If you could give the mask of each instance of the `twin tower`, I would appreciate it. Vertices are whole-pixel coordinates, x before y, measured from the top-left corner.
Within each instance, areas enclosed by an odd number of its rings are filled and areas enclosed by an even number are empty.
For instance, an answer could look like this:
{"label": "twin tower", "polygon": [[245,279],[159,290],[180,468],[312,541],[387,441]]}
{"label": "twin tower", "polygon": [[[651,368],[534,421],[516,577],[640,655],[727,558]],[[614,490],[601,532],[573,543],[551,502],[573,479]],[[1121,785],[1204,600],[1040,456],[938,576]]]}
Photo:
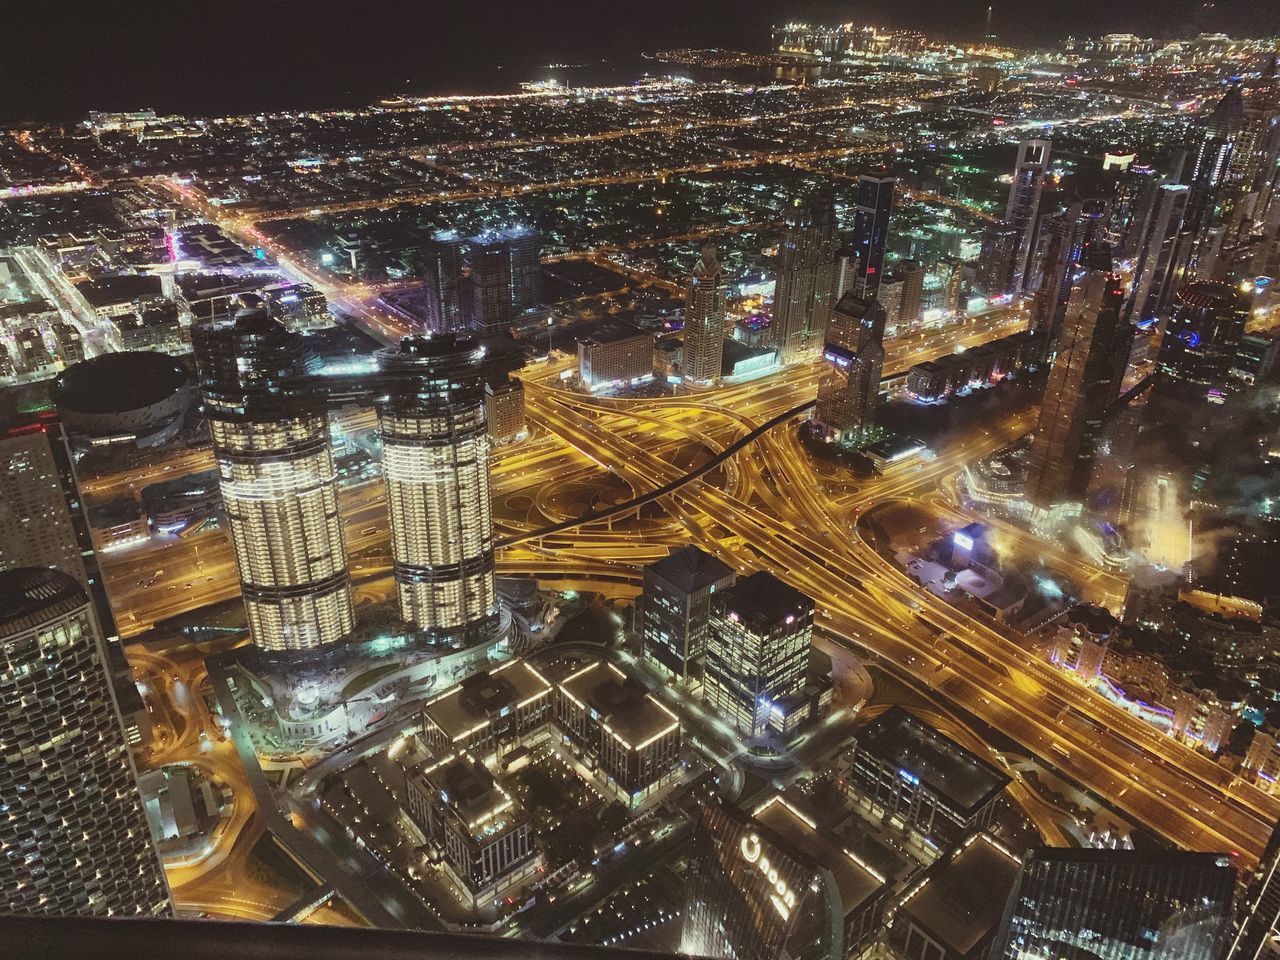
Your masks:
{"label": "twin tower", "polygon": [[498,625],[484,385],[495,363],[471,334],[413,336],[378,353],[375,367],[361,375],[324,367],[301,338],[262,310],[246,310],[193,328],[194,350],[251,634],[258,648],[281,655],[322,653],[349,636],[354,626],[349,569],[327,411],[330,404],[362,402],[376,406],[384,450],[384,470],[400,616],[429,642],[462,648],[492,636]]}

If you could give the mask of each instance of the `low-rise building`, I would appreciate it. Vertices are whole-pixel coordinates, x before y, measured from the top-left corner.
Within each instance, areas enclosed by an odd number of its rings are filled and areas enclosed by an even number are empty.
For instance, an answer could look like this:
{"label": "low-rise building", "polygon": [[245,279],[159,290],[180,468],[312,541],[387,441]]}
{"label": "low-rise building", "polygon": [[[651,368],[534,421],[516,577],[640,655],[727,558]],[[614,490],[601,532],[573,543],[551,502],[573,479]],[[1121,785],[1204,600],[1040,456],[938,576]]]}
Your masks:
{"label": "low-rise building", "polygon": [[578,341],[579,380],[592,391],[638,383],[653,377],[653,335],[640,329],[632,324],[614,320],[605,320],[590,336]]}
{"label": "low-rise building", "polygon": [[843,782],[849,799],[902,829],[911,832],[936,849],[949,850],[970,834],[986,828],[991,822],[997,802],[1011,778],[918,720],[900,706],[894,706],[855,734],[849,770]]}
{"label": "low-rise building", "polygon": [[582,765],[629,807],[634,807],[668,783],[678,771],[682,738],[680,721],[676,715],[611,663],[593,661],[556,684],[556,715],[563,737]]}
{"label": "low-rise building", "polygon": [[423,708],[423,737],[430,748],[437,753],[465,750],[482,757],[493,755],[501,757],[542,732],[551,718],[553,705],[552,686],[540,673],[524,660],[509,660],[493,671],[482,671],[472,675],[433,698]]}
{"label": "low-rise building", "polygon": [[122,497],[117,499],[90,507],[88,514],[95,544],[99,552],[106,553],[149,540],[150,533],[148,520],[138,501],[132,497]]}

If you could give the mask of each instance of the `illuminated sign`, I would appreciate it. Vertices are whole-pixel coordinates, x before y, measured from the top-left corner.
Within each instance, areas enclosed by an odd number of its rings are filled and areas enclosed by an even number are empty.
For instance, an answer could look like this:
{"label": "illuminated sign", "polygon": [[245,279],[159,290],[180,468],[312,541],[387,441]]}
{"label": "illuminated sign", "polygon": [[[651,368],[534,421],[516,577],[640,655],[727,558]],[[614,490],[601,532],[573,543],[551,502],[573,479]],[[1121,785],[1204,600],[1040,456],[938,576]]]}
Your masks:
{"label": "illuminated sign", "polygon": [[919,786],[919,778],[908,770],[900,768],[897,772],[899,777],[905,782],[913,786]]}
{"label": "illuminated sign", "polygon": [[953,536],[953,543],[962,549],[967,550],[972,550],[974,546],[974,541],[972,537],[962,532],[956,532]]}
{"label": "illuminated sign", "polygon": [[758,835],[753,832],[743,837],[740,843],[740,853],[746,862],[755,866],[770,884],[770,900],[783,919],[788,920],[796,904],[796,895],[779,875],[777,869],[763,853],[762,843]]}

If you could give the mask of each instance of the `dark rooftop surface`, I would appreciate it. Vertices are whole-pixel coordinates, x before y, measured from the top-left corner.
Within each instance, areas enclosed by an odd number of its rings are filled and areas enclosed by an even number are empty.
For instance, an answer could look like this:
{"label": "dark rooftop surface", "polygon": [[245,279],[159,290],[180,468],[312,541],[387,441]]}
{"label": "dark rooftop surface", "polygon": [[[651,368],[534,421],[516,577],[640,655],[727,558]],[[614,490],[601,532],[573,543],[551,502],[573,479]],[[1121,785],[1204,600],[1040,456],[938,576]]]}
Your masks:
{"label": "dark rooftop surface", "polygon": [[723,579],[733,572],[729,566],[695,546],[690,545],[673,552],[666,557],[650,565],[648,569],[663,580],[685,593],[692,593]]}
{"label": "dark rooftop surface", "polygon": [[901,909],[919,926],[957,955],[966,956],[1000,924],[1005,905],[1020,868],[1019,861],[1002,850],[985,834],[977,834],[973,840],[949,859],[941,860],[932,865],[915,893]]}
{"label": "dark rooftop surface", "polygon": [[69,575],[55,569],[40,567],[25,567],[0,572],[0,637],[12,635],[29,628],[46,617],[87,602],[87,597],[81,584]]}
{"label": "dark rooftop surface", "polygon": [[55,380],[55,395],[57,404],[66,409],[84,413],[115,413],[142,408],[164,400],[190,382],[190,376],[181,362],[163,353],[147,351],[131,351],[104,354],[72,365]]}
{"label": "dark rooftop surface", "polygon": [[814,606],[813,601],[802,593],[765,571],[759,571],[740,581],[720,595],[724,608],[735,613],[744,620],[753,623],[772,623],[782,620],[789,615],[800,616],[811,614]]}
{"label": "dark rooftop surface", "polygon": [[585,343],[605,344],[638,337],[651,337],[653,335],[628,322],[608,318],[599,323],[589,336],[582,338]]}
{"label": "dark rooftop surface", "polygon": [[856,734],[859,749],[919,780],[920,784],[966,813],[976,811],[1011,782],[1009,777],[912,716],[900,706],[894,706]]}
{"label": "dark rooftop surface", "polygon": [[81,281],[75,284],[76,288],[92,306],[97,307],[161,297],[162,291],[161,277],[126,274],[117,276],[108,276],[93,280]]}

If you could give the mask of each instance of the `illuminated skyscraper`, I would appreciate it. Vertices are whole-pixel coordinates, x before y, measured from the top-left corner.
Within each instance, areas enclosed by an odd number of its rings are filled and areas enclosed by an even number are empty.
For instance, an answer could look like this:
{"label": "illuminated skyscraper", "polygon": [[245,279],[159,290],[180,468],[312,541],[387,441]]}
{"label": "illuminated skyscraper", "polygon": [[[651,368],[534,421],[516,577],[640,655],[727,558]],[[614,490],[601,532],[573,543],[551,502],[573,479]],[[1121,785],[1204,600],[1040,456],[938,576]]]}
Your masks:
{"label": "illuminated skyscraper", "polygon": [[838,291],[840,296],[849,289],[862,299],[874,299],[882,276],[896,181],[895,177],[885,177],[863,174],[859,179],[852,245],[854,256],[854,275],[846,288]]}
{"label": "illuminated skyscraper", "polygon": [[467,645],[491,637],[499,619],[494,583],[494,556],[488,439],[485,412],[485,352],[470,333],[431,337],[411,337],[379,354],[386,395],[378,406],[400,616],[423,631],[433,641]]}
{"label": "illuminated skyscraper", "polygon": [[706,647],[712,602],[717,592],[722,592],[734,583],[736,576],[732,568],[694,546],[689,545],[646,567],[644,573],[642,637],[645,655],[666,674],[686,680],[699,672]]}
{"label": "illuminated skyscraper", "polygon": [[0,573],[0,697],[5,705],[0,712],[0,740],[5,762],[0,765],[0,857],[0,912],[61,915],[170,916],[168,886],[148,828],[125,735],[108,678],[106,648],[89,599],[81,585],[68,574],[48,568],[20,568]]}
{"label": "illuminated skyscraper", "polygon": [[424,324],[429,331],[440,333],[455,332],[468,327],[467,305],[464,301],[462,239],[453,231],[440,231],[433,235],[423,246],[421,253],[421,268],[425,284],[427,315]]}
{"label": "illuminated skyscraper", "polygon": [[1062,322],[1065,313],[1082,247],[1100,236],[1105,205],[1098,201],[1078,201],[1048,220],[1044,227],[1045,238],[1043,259],[1040,270],[1040,281],[1032,311],[1030,330],[1040,336],[1047,357],[1055,351]]}
{"label": "illuminated skyscraper", "polygon": [[327,415],[305,379],[316,371],[316,361],[299,338],[263,311],[245,311],[232,318],[193,327],[193,340],[203,396],[251,634],[257,646],[274,653],[316,651],[343,639],[354,626],[347,563]]}
{"label": "illuminated skyscraper", "polygon": [[918,261],[903,261],[897,266],[903,285],[901,302],[899,308],[897,321],[900,326],[907,327],[919,323],[922,317],[924,301],[924,287],[925,269]]}
{"label": "illuminated skyscraper", "polygon": [[836,284],[836,251],[837,243],[834,201],[830,194],[820,194],[806,203],[798,201],[787,213],[787,223],[779,249],[771,333],[780,363],[792,362],[821,347],[832,305],[831,296]]}
{"label": "illuminated skyscraper", "polygon": [[1216,960],[1227,943],[1235,874],[1227,856],[1209,853],[1091,849],[1037,848],[1027,852],[993,945],[989,960],[1011,960],[1033,956],[1085,956],[1108,960]]}
{"label": "illuminated skyscraper", "polygon": [[714,599],[706,654],[705,701],[747,737],[762,735],[771,726],[777,729],[785,720],[788,702],[799,696],[805,684],[814,609],[813,601],[763,570],[737,582]]}
{"label": "illuminated skyscraper", "polygon": [[1162,315],[1180,284],[1185,265],[1185,252],[1190,238],[1182,231],[1191,189],[1185,185],[1167,182],[1160,186],[1143,225],[1137,250],[1137,257],[1128,309],[1132,321],[1140,323]]}
{"label": "illuminated skyscraper", "polygon": [[720,379],[722,363],[725,317],[725,285],[723,273],[717,260],[714,244],[706,244],[702,249],[700,259],[691,272],[686,292],[683,352],[683,370],[685,378],[700,383],[710,383]]}
{"label": "illuminated skyscraper", "polygon": [[1012,182],[1006,206],[1005,221],[1018,231],[1018,247],[1013,263],[1011,290],[1015,295],[1021,293],[1027,281],[1031,255],[1035,245],[1036,226],[1045,173],[1049,164],[1051,142],[1044,140],[1030,140],[1019,143]]}
{"label": "illuminated skyscraper", "polygon": [[539,304],[542,298],[541,237],[537,231],[527,227],[513,227],[508,229],[486,231],[469,240],[469,252],[472,328],[481,333],[503,332],[519,314]]}
{"label": "illuminated skyscraper", "polygon": [[1250,302],[1232,285],[1213,281],[1196,281],[1178,290],[1161,340],[1156,360],[1156,389],[1159,394],[1195,401],[1203,400],[1212,392],[1226,389],[1230,367],[1250,314]]}
{"label": "illuminated skyscraper", "polygon": [[1103,243],[1085,248],[1081,262],[1085,274],[1073,290],[1066,312],[1057,355],[1049,376],[1030,455],[1026,492],[1029,502],[1046,509],[1065,501],[1081,501],[1088,485],[1096,444],[1106,411],[1119,395],[1132,330],[1121,318],[1123,291],[1120,277],[1113,272],[1109,247]]}
{"label": "illuminated skyscraper", "polygon": [[1022,234],[1018,227],[1003,221],[984,227],[975,283],[978,291],[987,298],[995,298],[1012,293]]}
{"label": "illuminated skyscraper", "polygon": [[1272,960],[1280,951],[1280,825],[1273,830],[1257,867],[1245,885],[1238,902],[1236,924],[1225,960]]}
{"label": "illuminated skyscraper", "polygon": [[883,344],[886,319],[884,310],[878,300],[863,300],[851,292],[843,297],[833,313],[823,354],[824,367],[819,384],[814,419],[824,437],[849,449],[857,449],[872,441],[876,434],[876,411],[885,354]]}
{"label": "illuminated skyscraper", "polygon": [[1189,254],[1189,266],[1195,271],[1203,258],[1201,254],[1208,239],[1210,229],[1218,223],[1221,203],[1234,203],[1235,193],[1230,182],[1237,137],[1245,126],[1244,103],[1239,87],[1233,85],[1199,126],[1199,141],[1190,175],[1190,192],[1185,222],[1194,242]]}

